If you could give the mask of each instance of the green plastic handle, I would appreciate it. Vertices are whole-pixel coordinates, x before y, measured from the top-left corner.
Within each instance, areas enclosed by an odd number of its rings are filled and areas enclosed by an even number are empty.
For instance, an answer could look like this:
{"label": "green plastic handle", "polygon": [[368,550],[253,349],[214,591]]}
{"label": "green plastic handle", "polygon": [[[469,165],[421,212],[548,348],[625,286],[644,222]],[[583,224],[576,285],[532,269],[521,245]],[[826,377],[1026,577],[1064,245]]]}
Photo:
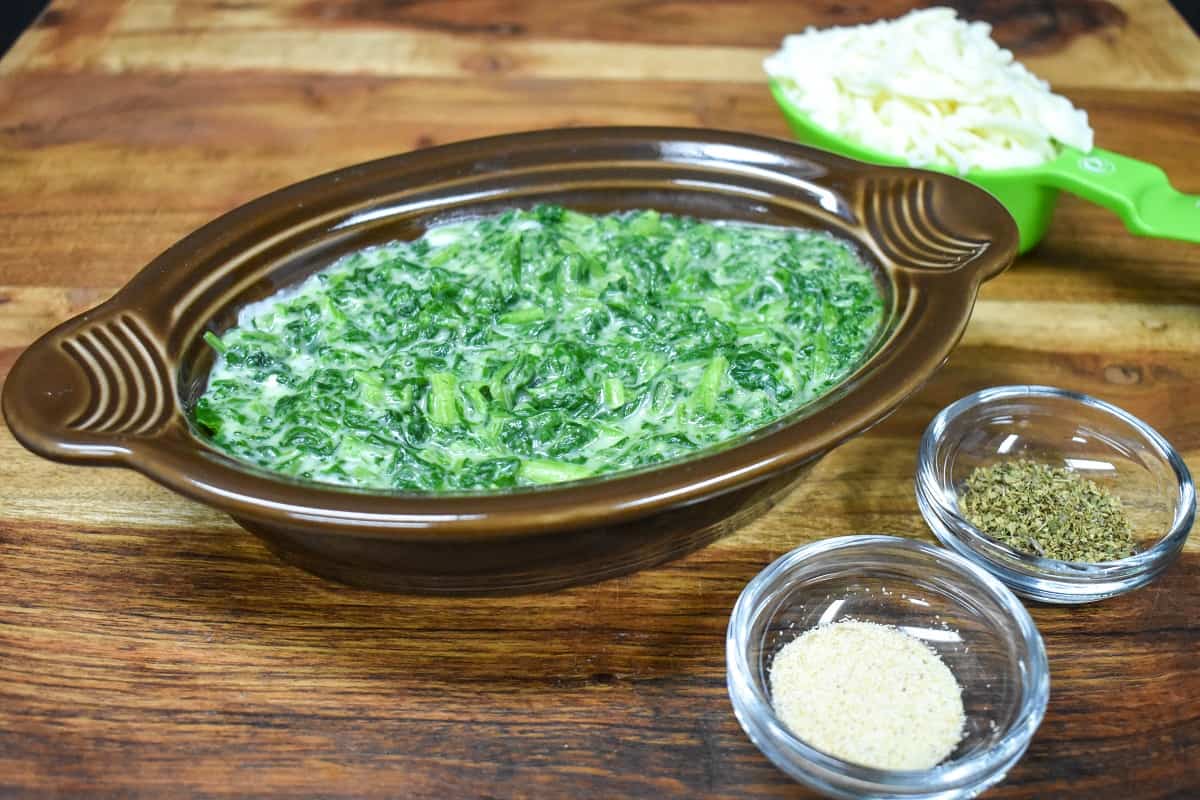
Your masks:
{"label": "green plastic handle", "polygon": [[1152,164],[1098,148],[1087,153],[1068,147],[1058,158],[1043,167],[1041,173],[1047,184],[1070,192],[1113,211],[1121,217],[1130,231],[1138,235],[1177,239],[1200,244],[1200,195],[1185,194],[1173,188],[1163,170]]}

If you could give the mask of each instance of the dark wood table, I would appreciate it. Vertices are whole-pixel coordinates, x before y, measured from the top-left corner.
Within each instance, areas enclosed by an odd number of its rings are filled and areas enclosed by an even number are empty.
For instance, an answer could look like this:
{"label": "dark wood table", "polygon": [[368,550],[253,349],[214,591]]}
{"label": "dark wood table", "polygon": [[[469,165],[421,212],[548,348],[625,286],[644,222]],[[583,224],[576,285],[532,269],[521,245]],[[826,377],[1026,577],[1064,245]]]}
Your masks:
{"label": "dark wood table", "polygon": [[[731,537],[671,565],[601,584],[542,596],[465,600],[392,596],[342,588],[283,565],[227,518],[124,471],[64,467],[31,456],[0,427],[0,796],[594,797],[806,796],[752,747],[731,713],[725,689],[723,635],[732,604],[746,581],[775,556],[816,537],[873,530],[929,539],[911,488],[918,436],[939,407],[984,385],[1037,381],[1082,390],[1117,403],[1153,424],[1200,467],[1200,247],[1134,238],[1107,212],[1067,198],[1045,243],[985,289],[965,340],[939,375],[886,422],[828,456],[780,508]],[[760,74],[760,60],[787,31],[899,14],[908,3],[674,2],[388,2],[384,0],[57,0],[0,64],[0,377],[34,336],[107,296],[150,258],[194,227],[256,195],[324,170],[413,148],[495,132],[565,125],[631,123],[699,125],[787,135]],[[1196,536],[1179,563],[1146,590],[1089,607],[1030,609],[1045,636],[1053,677],[1050,710],[1024,761],[987,797],[1190,798],[1200,794],[1200,541]],[[996,24],[997,37],[1090,114],[1100,145],[1161,163],[1181,189],[1200,192],[1200,43],[1164,0],[989,2],[960,4]]]}

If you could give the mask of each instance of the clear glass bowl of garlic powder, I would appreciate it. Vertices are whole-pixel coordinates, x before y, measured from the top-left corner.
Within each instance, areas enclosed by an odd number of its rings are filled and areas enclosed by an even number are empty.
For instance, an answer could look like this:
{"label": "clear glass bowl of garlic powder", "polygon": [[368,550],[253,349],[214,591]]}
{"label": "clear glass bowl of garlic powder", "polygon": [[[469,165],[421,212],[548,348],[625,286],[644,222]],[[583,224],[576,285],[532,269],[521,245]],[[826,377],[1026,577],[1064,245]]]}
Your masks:
{"label": "clear glass bowl of garlic powder", "polygon": [[[888,797],[953,799],[971,797],[1001,780],[1023,754],[1042,719],[1049,696],[1049,675],[1044,644],[1029,614],[1009,589],[980,567],[950,551],[896,536],[859,535],[826,539],[792,550],[768,566],[746,586],[732,612],[726,642],[728,688],[737,719],[756,746],[778,767],[797,780],[829,796],[841,798]],[[824,752],[792,731],[777,711],[783,705],[771,693],[782,686],[776,670],[804,638],[817,645],[833,631],[864,636],[863,644],[889,645],[885,630],[922,652],[938,671],[947,668],[961,689],[962,730],[943,761],[922,769],[882,769]],[[879,707],[871,720],[847,720],[844,734],[852,736],[876,723],[881,727],[908,728],[910,738],[923,736],[922,721],[887,718],[895,710]],[[821,695],[824,676],[802,680],[814,706],[829,700]],[[809,646],[809,657],[830,657],[836,650]],[[844,670],[829,669],[829,692],[836,690],[832,684]],[[840,658],[855,658],[852,650],[839,653]]]}

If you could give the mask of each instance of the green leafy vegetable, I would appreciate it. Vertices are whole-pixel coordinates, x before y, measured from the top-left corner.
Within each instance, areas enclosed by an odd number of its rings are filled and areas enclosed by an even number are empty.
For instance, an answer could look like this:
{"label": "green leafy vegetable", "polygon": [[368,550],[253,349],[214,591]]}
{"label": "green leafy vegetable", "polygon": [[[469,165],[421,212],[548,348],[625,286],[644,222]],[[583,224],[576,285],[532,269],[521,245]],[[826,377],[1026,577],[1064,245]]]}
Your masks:
{"label": "green leafy vegetable", "polygon": [[421,492],[484,491],[578,479],[677,459],[755,431],[828,391],[860,361],[880,323],[882,302],[873,277],[849,245],[822,232],[697,221],[650,211],[592,217],[552,205],[432,228],[423,238],[364,250],[343,259],[289,292],[250,307],[224,336],[204,335],[219,357],[192,417],[217,446],[240,459],[292,476],[337,484]]}

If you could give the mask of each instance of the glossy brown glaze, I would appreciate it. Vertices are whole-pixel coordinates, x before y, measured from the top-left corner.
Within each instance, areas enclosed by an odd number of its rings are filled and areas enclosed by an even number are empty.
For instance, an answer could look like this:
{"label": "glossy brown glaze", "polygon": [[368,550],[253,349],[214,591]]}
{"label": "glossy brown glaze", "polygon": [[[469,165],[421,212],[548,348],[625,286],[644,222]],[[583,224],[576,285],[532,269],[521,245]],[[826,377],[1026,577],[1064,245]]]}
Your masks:
{"label": "glossy brown glaze", "polygon": [[[55,460],[129,466],[174,490],[227,512],[289,559],[319,574],[360,585],[417,592],[539,591],[635,570],[695,549],[759,512],[828,450],[881,420],[929,377],[948,355],[966,326],[979,284],[1009,266],[1017,246],[1012,220],[989,195],[955,178],[912,170],[868,166],[786,142],[743,134],[672,128],[593,128],[536,132],[480,139],[362,164],[315,178],[260,198],[208,224],[159,256],[110,300],[44,335],[18,359],[4,388],[4,413],[15,436],[29,449]],[[188,425],[188,411],[203,389],[212,358],[200,335],[233,326],[239,308],[297,282],[345,254],[385,240],[415,238],[433,223],[552,201],[589,213],[644,208],[707,218],[823,228],[854,241],[875,269],[890,309],[868,361],[834,391],[731,447],[680,463],[612,478],[480,496],[424,496],[361,492],[290,481],[240,464],[212,448]]]}

